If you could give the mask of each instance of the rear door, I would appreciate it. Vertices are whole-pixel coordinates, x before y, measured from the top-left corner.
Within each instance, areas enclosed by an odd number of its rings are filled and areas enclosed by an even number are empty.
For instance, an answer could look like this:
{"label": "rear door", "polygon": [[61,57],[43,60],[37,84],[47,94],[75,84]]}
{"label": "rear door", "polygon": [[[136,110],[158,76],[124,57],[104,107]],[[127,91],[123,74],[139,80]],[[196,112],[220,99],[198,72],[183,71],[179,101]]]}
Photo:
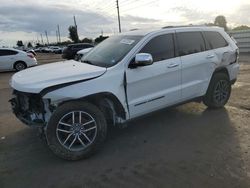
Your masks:
{"label": "rear door", "polygon": [[214,71],[214,59],[215,55],[213,50],[207,51],[206,49],[205,40],[203,36],[201,31],[180,31],[176,32],[178,47],[179,55],[181,59],[182,89],[182,99],[183,101],[204,95],[210,80],[212,72]]}
{"label": "rear door", "polygon": [[181,92],[181,75],[180,68],[181,62],[179,57],[175,57],[174,40],[174,34],[172,33],[152,37],[146,44],[138,53],[149,53],[152,55],[154,62],[152,65],[134,68],[128,68],[126,72],[127,86],[127,95],[130,114],[131,118],[139,116],[164,107],[175,103],[180,100]]}
{"label": "rear door", "polygon": [[229,44],[219,32],[215,31],[204,31],[203,33],[206,40],[206,42],[208,50],[213,50],[215,54],[215,60],[217,64],[223,63],[221,64],[227,65],[235,61],[235,53],[237,53],[237,51],[235,49],[231,48]]}

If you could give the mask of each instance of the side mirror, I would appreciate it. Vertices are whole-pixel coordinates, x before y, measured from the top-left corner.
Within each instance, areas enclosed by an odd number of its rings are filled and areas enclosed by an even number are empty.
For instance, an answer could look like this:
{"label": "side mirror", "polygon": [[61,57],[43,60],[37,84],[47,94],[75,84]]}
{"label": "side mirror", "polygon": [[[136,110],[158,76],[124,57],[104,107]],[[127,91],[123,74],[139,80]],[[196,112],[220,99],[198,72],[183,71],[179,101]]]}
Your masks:
{"label": "side mirror", "polygon": [[131,64],[130,65],[131,68],[134,68],[140,66],[145,66],[152,65],[153,63],[153,59],[151,54],[147,53],[138,53],[140,54],[136,54],[135,59],[135,61]]}

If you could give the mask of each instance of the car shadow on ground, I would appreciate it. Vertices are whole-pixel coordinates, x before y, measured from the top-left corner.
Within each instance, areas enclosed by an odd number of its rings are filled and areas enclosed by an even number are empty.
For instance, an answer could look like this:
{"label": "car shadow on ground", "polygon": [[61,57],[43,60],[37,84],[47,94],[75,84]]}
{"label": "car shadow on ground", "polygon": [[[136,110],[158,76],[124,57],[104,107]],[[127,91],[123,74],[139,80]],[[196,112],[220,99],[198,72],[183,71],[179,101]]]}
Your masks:
{"label": "car shadow on ground", "polygon": [[[231,113],[225,108],[217,110],[212,110],[206,109],[203,105],[192,103],[178,107],[162,110],[133,121],[129,123],[128,127],[124,129],[114,128],[109,128],[109,133],[107,139],[102,148],[97,154],[88,159],[74,162],[70,162],[62,160],[53,155],[44,142],[37,138],[37,131],[29,128],[24,128],[9,135],[1,144],[1,174],[3,187],[46,187],[134,187],[160,187],[168,185],[170,187],[246,187],[250,185],[244,167],[241,157],[241,151],[236,129],[235,123],[231,121]],[[2,121],[0,126],[7,126]]]}

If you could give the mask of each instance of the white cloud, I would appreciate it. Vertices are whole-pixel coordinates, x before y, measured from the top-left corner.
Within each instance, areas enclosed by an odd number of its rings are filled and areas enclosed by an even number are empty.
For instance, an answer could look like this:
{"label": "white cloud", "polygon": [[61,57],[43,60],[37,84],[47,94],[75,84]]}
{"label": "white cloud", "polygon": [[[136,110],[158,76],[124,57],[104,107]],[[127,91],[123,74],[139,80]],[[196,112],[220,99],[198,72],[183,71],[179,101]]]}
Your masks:
{"label": "white cloud", "polygon": [[[118,28],[115,1],[105,0],[59,0],[27,0],[23,1],[11,0],[1,2],[0,11],[0,29],[1,35],[0,39],[4,40],[6,45],[8,43],[15,44],[15,40],[34,40],[47,30],[50,39],[55,41],[55,34],[57,23],[61,28],[61,34],[66,39],[68,35],[68,26],[73,24],[73,15],[75,15],[77,20],[80,37],[95,37],[100,35],[101,31],[108,35],[118,32]],[[196,0],[177,0],[173,1],[167,0],[140,0],[136,1],[124,0],[120,0],[121,18],[122,28],[124,32],[135,28],[145,28],[160,27],[169,25],[198,24],[213,22],[215,17],[221,14],[225,15],[230,26],[241,25],[241,24],[250,25],[250,4],[249,0],[212,0],[208,1]],[[0,46],[4,43],[0,41]]]}

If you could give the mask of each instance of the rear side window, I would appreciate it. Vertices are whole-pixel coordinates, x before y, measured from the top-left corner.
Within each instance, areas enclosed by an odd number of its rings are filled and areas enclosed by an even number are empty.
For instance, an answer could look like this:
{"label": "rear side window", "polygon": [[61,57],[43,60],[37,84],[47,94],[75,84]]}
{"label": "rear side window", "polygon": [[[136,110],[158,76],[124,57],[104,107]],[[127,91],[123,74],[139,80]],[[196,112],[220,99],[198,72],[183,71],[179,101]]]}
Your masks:
{"label": "rear side window", "polygon": [[228,43],[227,42],[220,33],[212,31],[206,31],[205,30],[204,35],[206,39],[208,49],[214,49],[228,46]]}
{"label": "rear side window", "polygon": [[19,53],[17,51],[9,50],[2,49],[1,51],[0,49],[0,56],[2,56],[15,55]]}
{"label": "rear side window", "polygon": [[179,55],[182,56],[197,53],[204,51],[205,51],[205,43],[201,32],[182,32],[175,35],[177,35],[178,47],[179,51]]}
{"label": "rear side window", "polygon": [[174,48],[173,34],[164,34],[166,35],[161,35],[156,37],[152,39],[144,46],[140,52],[141,53],[149,53],[152,55],[154,62],[165,60],[171,58],[175,57]]}

